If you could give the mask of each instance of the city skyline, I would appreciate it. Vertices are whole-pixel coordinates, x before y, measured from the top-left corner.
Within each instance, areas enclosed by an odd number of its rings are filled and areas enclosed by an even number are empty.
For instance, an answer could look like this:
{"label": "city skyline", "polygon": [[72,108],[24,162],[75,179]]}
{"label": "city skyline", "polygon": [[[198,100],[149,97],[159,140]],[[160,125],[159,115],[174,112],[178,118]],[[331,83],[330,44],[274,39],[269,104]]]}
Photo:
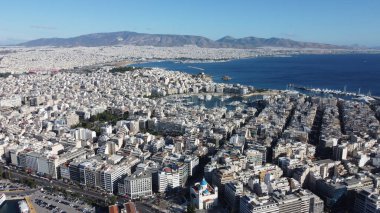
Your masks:
{"label": "city skyline", "polygon": [[0,212],[33,212],[134,213],[138,212],[187,213],[215,212],[224,213],[264,213],[380,212],[380,28],[380,2],[344,0],[327,1],[271,0],[205,1],[103,0],[27,1],[16,0],[3,3],[0,15]]}
{"label": "city skyline", "polygon": [[377,12],[380,8],[380,3],[373,1],[337,1],[307,2],[289,1],[285,3],[275,0],[262,2],[256,1],[222,2],[210,1],[206,2],[196,1],[179,3],[174,1],[157,2],[153,1],[114,1],[110,2],[92,1],[80,1],[50,2],[43,0],[29,2],[23,2],[15,1],[2,3],[3,10],[0,16],[0,44],[14,44],[20,42],[39,38],[62,37],[71,37],[90,33],[124,31],[131,31],[147,33],[201,35],[215,40],[228,35],[236,38],[251,36],[267,38],[274,37],[286,38],[299,41],[305,41],[345,45],[365,45],[371,47],[380,46],[380,30],[374,26],[380,26],[380,16]]}

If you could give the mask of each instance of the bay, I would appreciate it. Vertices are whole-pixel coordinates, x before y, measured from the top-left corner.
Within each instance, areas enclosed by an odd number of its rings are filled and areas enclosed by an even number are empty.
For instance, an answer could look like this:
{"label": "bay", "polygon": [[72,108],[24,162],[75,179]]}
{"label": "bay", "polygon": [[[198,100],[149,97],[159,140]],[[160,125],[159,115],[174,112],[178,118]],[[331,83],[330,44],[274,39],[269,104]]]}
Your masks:
{"label": "bay", "polygon": [[236,83],[253,86],[257,88],[278,89],[286,89],[288,84],[317,88],[338,89],[343,91],[346,86],[346,91],[358,92],[360,90],[362,94],[366,94],[371,91],[371,95],[380,96],[380,54],[332,54],[330,55],[296,55],[289,57],[262,57],[234,60],[223,62],[189,63],[185,62],[169,61],[150,62],[137,64],[134,66],[153,67],[165,68],[169,70],[183,71],[192,74],[196,74],[202,72],[212,76],[215,82],[223,82],[222,77],[226,75],[233,78],[225,83]]}

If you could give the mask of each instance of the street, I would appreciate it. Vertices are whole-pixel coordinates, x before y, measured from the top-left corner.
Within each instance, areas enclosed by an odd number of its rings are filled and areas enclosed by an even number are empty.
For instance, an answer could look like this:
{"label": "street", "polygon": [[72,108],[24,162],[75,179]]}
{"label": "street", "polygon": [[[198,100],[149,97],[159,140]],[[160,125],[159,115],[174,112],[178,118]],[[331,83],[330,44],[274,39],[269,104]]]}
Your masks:
{"label": "street", "polygon": [[58,180],[53,180],[49,181],[23,173],[19,171],[18,170],[5,168],[3,165],[0,165],[3,171],[10,174],[12,178],[24,178],[31,179],[35,180],[37,184],[47,187],[58,187],[75,192],[83,196],[85,196],[89,198],[94,199],[98,201],[103,201],[103,202],[107,199],[107,195],[102,195],[101,193],[93,191],[88,191],[80,188],[80,187],[73,185],[68,184]]}

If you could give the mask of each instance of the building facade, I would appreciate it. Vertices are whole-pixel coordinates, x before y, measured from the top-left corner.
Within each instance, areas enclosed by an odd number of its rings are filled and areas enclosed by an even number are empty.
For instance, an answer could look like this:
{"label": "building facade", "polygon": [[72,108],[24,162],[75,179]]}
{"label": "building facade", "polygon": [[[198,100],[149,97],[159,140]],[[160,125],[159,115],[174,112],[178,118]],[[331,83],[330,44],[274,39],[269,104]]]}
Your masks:
{"label": "building facade", "polygon": [[212,186],[208,184],[204,177],[200,183],[196,183],[194,186],[190,188],[190,196],[193,204],[199,209],[209,209],[215,206],[217,206],[218,202],[218,189],[217,187],[213,188]]}
{"label": "building facade", "polygon": [[136,172],[129,176],[124,179],[124,194],[128,196],[128,198],[133,199],[135,199],[141,197],[151,196],[152,194],[152,174],[148,172]]}

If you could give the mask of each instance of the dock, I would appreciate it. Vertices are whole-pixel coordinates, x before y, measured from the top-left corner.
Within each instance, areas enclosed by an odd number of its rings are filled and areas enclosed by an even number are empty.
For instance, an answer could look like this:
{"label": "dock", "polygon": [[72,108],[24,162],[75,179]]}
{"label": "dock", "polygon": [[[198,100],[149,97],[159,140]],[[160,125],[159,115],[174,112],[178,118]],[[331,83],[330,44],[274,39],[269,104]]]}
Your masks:
{"label": "dock", "polygon": [[246,95],[241,95],[242,97],[261,96],[259,95],[267,96],[271,96],[280,94],[280,91],[276,90],[270,90],[266,91],[258,92],[253,92],[245,94]]}
{"label": "dock", "polygon": [[29,208],[30,213],[36,213],[36,211],[31,200],[29,196],[26,196],[25,199]]}
{"label": "dock", "polygon": [[6,199],[7,201],[16,200],[22,200],[26,198],[21,196],[17,196],[15,197],[7,197]]}
{"label": "dock", "polygon": [[287,87],[297,89],[302,91],[306,91],[315,93],[326,94],[330,94],[344,96],[360,97],[364,97],[366,95],[362,95],[358,92],[359,93],[343,91],[335,89],[326,89],[314,88],[303,86],[292,84],[288,84]]}

